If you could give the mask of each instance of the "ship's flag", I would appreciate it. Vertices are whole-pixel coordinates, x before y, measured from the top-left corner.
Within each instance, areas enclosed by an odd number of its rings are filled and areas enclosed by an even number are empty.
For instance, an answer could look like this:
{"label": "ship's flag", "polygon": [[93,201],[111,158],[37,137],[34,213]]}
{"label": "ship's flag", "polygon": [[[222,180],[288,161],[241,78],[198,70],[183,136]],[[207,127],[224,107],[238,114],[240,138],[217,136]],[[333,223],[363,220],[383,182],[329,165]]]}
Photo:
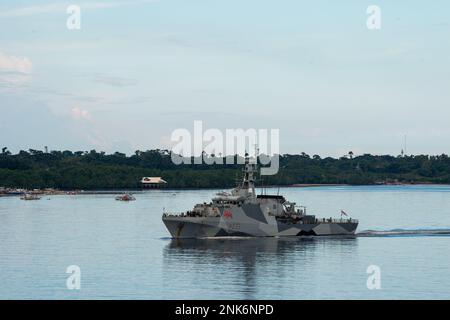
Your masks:
{"label": "ship's flag", "polygon": [[348,215],[344,210],[341,210],[341,215],[349,216]]}

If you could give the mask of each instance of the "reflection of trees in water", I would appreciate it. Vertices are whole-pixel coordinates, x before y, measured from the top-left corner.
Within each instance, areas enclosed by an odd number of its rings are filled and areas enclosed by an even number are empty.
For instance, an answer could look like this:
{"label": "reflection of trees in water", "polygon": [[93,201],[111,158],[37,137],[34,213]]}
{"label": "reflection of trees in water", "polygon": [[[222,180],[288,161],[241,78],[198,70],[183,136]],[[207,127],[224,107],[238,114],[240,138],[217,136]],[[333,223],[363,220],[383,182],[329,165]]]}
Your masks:
{"label": "reflection of trees in water", "polygon": [[184,272],[194,272],[201,271],[216,274],[217,281],[223,281],[224,277],[230,281],[235,280],[239,282],[239,290],[246,298],[252,299],[258,288],[258,280],[264,279],[265,274],[271,279],[276,278],[283,279],[285,274],[295,272],[300,274],[303,269],[314,264],[315,255],[326,246],[338,251],[344,247],[350,247],[356,245],[356,240],[353,236],[346,238],[256,238],[234,239],[173,239],[164,249],[164,270],[178,270]]}

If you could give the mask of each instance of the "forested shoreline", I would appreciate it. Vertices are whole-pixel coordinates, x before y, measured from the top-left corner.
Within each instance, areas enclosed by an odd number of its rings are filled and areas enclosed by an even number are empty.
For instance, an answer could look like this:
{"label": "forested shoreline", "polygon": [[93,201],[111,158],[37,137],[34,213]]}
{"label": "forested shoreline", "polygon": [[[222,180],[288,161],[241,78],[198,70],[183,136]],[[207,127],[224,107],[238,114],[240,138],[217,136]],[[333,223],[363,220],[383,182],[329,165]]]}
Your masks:
{"label": "forested shoreline", "polygon": [[[0,157],[0,187],[35,189],[33,188],[55,188],[65,190],[83,189],[87,190],[130,189],[140,188],[140,179],[145,176],[162,176],[169,188],[224,188],[233,187],[241,174],[242,165],[237,164],[229,165],[185,164],[177,165],[172,162],[170,151],[160,149],[136,152],[129,156],[118,152],[111,154],[94,151],[54,151],[46,152],[31,149],[13,154],[3,147]],[[274,185],[285,186],[299,184],[339,184],[362,185],[398,183],[413,184],[425,183],[446,184],[450,183],[450,159],[448,155],[410,155],[406,156],[374,155],[367,154],[355,156],[350,151],[349,154],[339,158],[311,156],[304,153],[280,155],[280,169],[276,175],[262,177],[256,184],[261,185]],[[234,159],[236,164],[237,155]]]}

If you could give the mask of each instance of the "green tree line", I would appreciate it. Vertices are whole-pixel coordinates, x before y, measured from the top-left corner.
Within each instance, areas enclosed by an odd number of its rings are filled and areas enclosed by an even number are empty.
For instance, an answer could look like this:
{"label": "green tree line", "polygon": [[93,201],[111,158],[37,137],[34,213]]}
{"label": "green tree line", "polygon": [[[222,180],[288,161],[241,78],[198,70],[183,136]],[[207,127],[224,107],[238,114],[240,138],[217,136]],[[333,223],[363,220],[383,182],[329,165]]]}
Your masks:
{"label": "green tree line", "polygon": [[[238,164],[227,165],[221,164],[173,164],[169,150],[159,150],[137,151],[129,156],[118,152],[111,154],[94,151],[56,151],[46,152],[31,149],[13,154],[3,147],[0,157],[0,187],[78,189],[90,190],[99,189],[132,189],[139,188],[141,178],[145,176],[160,176],[168,182],[168,188],[226,188],[234,186],[241,173],[242,166]],[[446,155],[412,155],[406,156],[374,155],[366,154],[355,157],[351,151],[348,156],[339,158],[311,156],[304,153],[279,155],[280,169],[276,175],[263,177],[258,181],[258,185],[329,184],[374,184],[390,182],[411,183],[450,183],[450,158]],[[238,158],[234,156],[232,160],[236,163]],[[211,158],[215,155],[203,156]],[[224,164],[227,160],[222,158]]]}

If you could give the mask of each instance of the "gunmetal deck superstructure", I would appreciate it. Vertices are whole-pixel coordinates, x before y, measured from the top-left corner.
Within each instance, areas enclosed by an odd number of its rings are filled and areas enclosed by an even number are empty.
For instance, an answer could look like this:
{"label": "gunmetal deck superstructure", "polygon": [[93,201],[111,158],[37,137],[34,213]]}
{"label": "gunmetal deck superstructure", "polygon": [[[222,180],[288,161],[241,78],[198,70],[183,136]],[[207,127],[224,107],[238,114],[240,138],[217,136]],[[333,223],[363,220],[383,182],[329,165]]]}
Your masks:
{"label": "gunmetal deck superstructure", "polygon": [[305,207],[299,207],[293,202],[287,201],[282,195],[255,195],[255,175],[257,171],[256,161],[250,161],[249,155],[246,155],[242,182],[230,192],[219,192],[210,203],[197,204],[191,211],[179,214],[163,213],[162,220],[173,238],[198,238],[236,236],[264,237],[271,236],[326,236],[353,235],[358,225],[358,221],[350,218],[346,219],[317,218],[313,215],[308,215]]}

